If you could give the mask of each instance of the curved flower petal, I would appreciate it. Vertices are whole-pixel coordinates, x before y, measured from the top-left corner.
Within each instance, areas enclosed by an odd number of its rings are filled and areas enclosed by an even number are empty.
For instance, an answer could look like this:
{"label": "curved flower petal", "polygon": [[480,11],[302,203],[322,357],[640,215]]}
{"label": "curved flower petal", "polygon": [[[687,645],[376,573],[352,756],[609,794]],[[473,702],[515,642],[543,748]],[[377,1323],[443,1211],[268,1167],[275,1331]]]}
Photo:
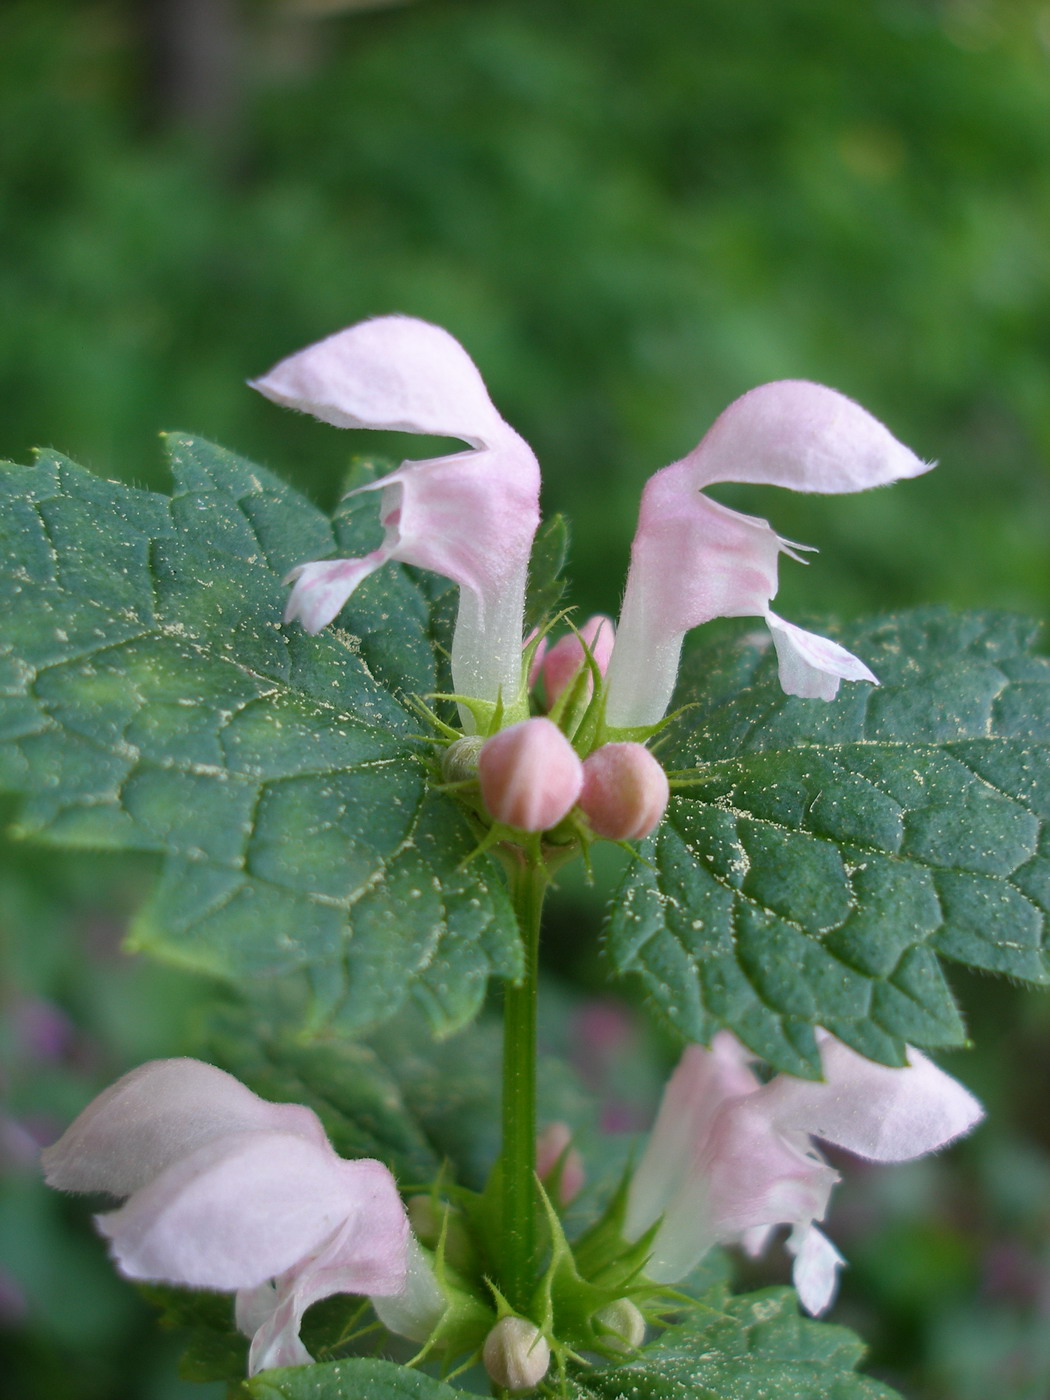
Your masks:
{"label": "curved flower petal", "polygon": [[706,1150],[715,1118],[726,1103],[759,1090],[760,1084],[748,1065],[752,1057],[729,1031],[721,1031],[713,1038],[710,1051],[698,1046],[688,1046],[666,1086],[647,1146],[631,1181],[624,1226],[626,1238],[634,1240],[666,1213],[686,1180],[691,1180],[695,1163]]}
{"label": "curved flower petal", "polygon": [[795,1278],[804,1308],[815,1314],[830,1303],[842,1259],[813,1223],[823,1218],[837,1175],[812,1144],[811,1134],[876,1161],[901,1161],[924,1155],[967,1131],[981,1116],[980,1106],[968,1091],[911,1048],[907,1066],[895,1069],[868,1061],[825,1032],[819,1034],[825,1081],[810,1083],[782,1073],[761,1086],[747,1064],[747,1052],[725,1031],[706,1049],[690,1046],[669,1082],[651,1138],[629,1189],[624,1234],[633,1241],[658,1222],[645,1272],[658,1283],[683,1277],[714,1243],[740,1243],[752,1254],[760,1252],[776,1224],[793,1226],[787,1248],[796,1255]]}
{"label": "curved flower petal", "polygon": [[777,655],[780,683],[786,694],[829,701],[835,698],[841,679],[866,681],[878,685],[878,679],[862,661],[837,643],[788,623],[767,609],[765,617],[771,632]]}
{"label": "curved flower petal", "polygon": [[41,1153],[46,1182],[57,1189],[79,1192],[103,1192],[120,1197],[131,1195],[153,1180],[167,1168],[206,1145],[235,1133],[254,1132],[295,1134],[318,1146],[328,1143],[316,1114],[301,1105],[266,1102],[226,1072],[194,1059],[176,1058],[149,1062],[130,1071],[91,1102],[56,1143]]}
{"label": "curved flower petal", "polygon": [[651,477],[644,490],[623,605],[608,675],[607,722],[624,729],[656,723],[665,712],[674,688],[682,639],[688,630],[715,617],[768,616],[787,692],[813,698],[831,699],[841,678],[875,680],[863,663],[825,639],[795,629],[768,611],[777,590],[778,555],[798,549],[776,535],[766,521],[730,510],[701,495],[702,488],[718,482],[765,483],[816,493],[853,492],[919,474],[932,466],[921,461],[863,409],[836,391],[802,381],[784,381],[758,387],[731,404],[692,453]]}
{"label": "curved flower petal", "polygon": [[837,1291],[839,1270],[845,1263],[844,1258],[822,1232],[811,1224],[792,1230],[785,1247],[796,1257],[793,1269],[793,1282],[803,1307],[811,1316],[818,1316],[829,1307]]}
{"label": "curved flower petal", "polygon": [[334,620],[360,582],[383,564],[389,556],[385,550],[379,549],[359,559],[323,561],[301,565],[291,571],[284,582],[295,584],[286,603],[283,619],[285,623],[298,620],[308,634],[315,635]]}
{"label": "curved flower petal", "polygon": [[[393,1180],[379,1162],[340,1160],[326,1142],[321,1145],[290,1133],[232,1133],[208,1143],[166,1169],[153,1181],[136,1192],[121,1209],[95,1218],[100,1231],[110,1239],[115,1260],[125,1276],[229,1291],[253,1287],[297,1264],[343,1227],[356,1229],[368,1243],[375,1240],[374,1214],[382,1207],[382,1221],[405,1219]],[[380,1267],[394,1268],[404,1252],[404,1224],[385,1242],[389,1253],[367,1266],[381,1278]],[[366,1242],[365,1259],[371,1261],[376,1249]]]}
{"label": "curved flower petal", "polygon": [[665,1212],[645,1272],[657,1282],[671,1282],[684,1276],[714,1244],[735,1242],[761,1227],[822,1218],[838,1175],[819,1158],[776,1129],[765,1113],[751,1109],[757,1094],[729,1101],[722,1107]]}
{"label": "curved flower petal", "polygon": [[250,385],[272,401],[306,413],[338,427],[365,427],[455,437],[479,447],[511,432],[494,407],[476,366],[456,339],[442,328],[415,318],[395,315],[365,321],[336,333],[288,357]]}
{"label": "curved flower petal", "polygon": [[410,1234],[408,1238],[407,1257],[407,1272],[403,1288],[396,1292],[373,1297],[373,1306],[379,1319],[387,1329],[417,1343],[424,1343],[437,1327],[447,1308],[448,1304],[427,1257],[414,1236]]}
{"label": "curved flower petal", "polygon": [[367,489],[380,489],[384,540],[378,549],[362,559],[306,563],[293,573],[295,584],[285,619],[299,618],[308,631],[317,631],[332,621],[361,580],[386,561],[395,560],[436,571],[461,586],[460,609],[453,643],[452,664],[456,688],[463,694],[495,702],[502,692],[506,704],[516,701],[521,683],[521,649],[527,565],[539,516],[539,467],[529,447],[498,414],[472,361],[455,339],[436,326],[408,317],[384,317],[349,328],[285,360],[253,385],[269,398],[339,426],[387,428],[457,437],[477,450],[407,463]]}
{"label": "curved flower petal", "polygon": [[781,1128],[810,1134],[872,1161],[903,1162],[939,1149],[970,1130],[984,1116],[982,1107],[969,1091],[916,1050],[907,1048],[907,1067],[893,1068],[865,1059],[829,1034],[820,1041],[824,1081],[806,1081],[780,1074],[759,1092],[762,1107]]}
{"label": "curved flower petal", "polygon": [[[303,1315],[313,1303],[338,1293],[378,1296],[402,1294],[408,1283],[413,1241],[408,1228],[407,1219],[389,1173],[379,1162],[357,1163],[370,1169],[373,1191],[367,1212],[350,1219],[317,1249],[275,1281],[268,1296],[262,1288],[238,1296],[237,1320],[239,1328],[253,1336],[249,1357],[249,1375],[274,1367],[304,1364],[312,1359],[298,1336]],[[395,1249],[390,1246],[395,1239],[400,1245]]]}
{"label": "curved flower petal", "polygon": [[726,408],[694,450],[683,461],[689,464],[696,489],[718,482],[770,484],[806,492],[836,494],[862,490],[922,474],[934,466],[918,458],[865,409],[836,390],[809,381],[787,380],[766,383],[745,393]]}

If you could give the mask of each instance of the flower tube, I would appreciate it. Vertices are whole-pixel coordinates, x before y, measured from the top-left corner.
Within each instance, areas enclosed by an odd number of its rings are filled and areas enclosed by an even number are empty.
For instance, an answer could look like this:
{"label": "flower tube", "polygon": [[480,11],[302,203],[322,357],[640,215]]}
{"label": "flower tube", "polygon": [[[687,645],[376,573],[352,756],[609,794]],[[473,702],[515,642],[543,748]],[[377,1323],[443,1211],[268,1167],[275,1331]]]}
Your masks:
{"label": "flower tube", "polygon": [[717,617],[758,616],[768,622],[777,652],[781,683],[787,693],[812,698],[833,699],[841,679],[877,681],[865,664],[836,643],[783,621],[768,606],[776,593],[778,554],[798,555],[764,520],[726,508],[702,494],[705,487],[721,482],[770,484],[807,492],[844,494],[918,475],[930,469],[865,410],[832,389],[802,381],[780,381],[755,388],[728,406],[691,454],[653,475],[644,489],[623,604],[608,672],[607,721],[616,728],[655,724],[666,710],[674,688],[683,636],[693,627]]}
{"label": "flower tube", "polygon": [[122,1207],[95,1218],[120,1272],[129,1278],[235,1292],[237,1326],[252,1339],[248,1373],[312,1361],[298,1336],[301,1319],[308,1305],[337,1292],[390,1297],[404,1290],[408,1269],[409,1224],[392,1175],[375,1160],[345,1161],[334,1152],[316,1115],[305,1106],[267,1103],[222,1070],[192,1059],[152,1061],[130,1072],[93,1101],[42,1158],[47,1183],[59,1189],[125,1197]]}
{"label": "flower tube", "polygon": [[529,447],[495,410],[478,371],[460,344],[447,331],[411,317],[389,316],[359,323],[287,358],[252,385],[268,398],[340,427],[363,427],[456,437],[470,445],[471,450],[424,460],[406,461],[380,481],[359,489],[380,491],[384,539],[378,548],[362,558],[306,562],[293,570],[285,621],[297,619],[313,634],[332,622],[360,582],[390,559],[436,571],[460,586],[459,610],[451,655],[454,683],[459,693],[494,703],[502,693],[505,705],[513,705],[521,687],[521,651],[527,566],[539,515],[539,467]]}
{"label": "flower tube", "polygon": [[811,1138],[816,1137],[875,1162],[901,1162],[931,1153],[973,1128],[984,1112],[970,1092],[910,1047],[905,1068],[892,1068],[869,1061],[826,1033],[820,1035],[823,1081],[810,1082],[782,1073],[763,1085],[749,1066],[750,1056],[730,1032],[716,1034],[709,1050],[695,1045],[687,1049],[666,1088],[655,1126],[629,1190],[624,1230],[627,1240],[635,1240],[658,1223],[646,1272],[655,1282],[671,1282],[685,1276],[714,1244],[742,1243],[751,1253],[759,1253],[777,1224],[792,1226],[787,1248],[795,1256],[794,1279],[803,1306],[813,1315],[824,1311],[833,1298],[842,1258],[814,1223],[823,1219],[838,1174],[824,1161]]}

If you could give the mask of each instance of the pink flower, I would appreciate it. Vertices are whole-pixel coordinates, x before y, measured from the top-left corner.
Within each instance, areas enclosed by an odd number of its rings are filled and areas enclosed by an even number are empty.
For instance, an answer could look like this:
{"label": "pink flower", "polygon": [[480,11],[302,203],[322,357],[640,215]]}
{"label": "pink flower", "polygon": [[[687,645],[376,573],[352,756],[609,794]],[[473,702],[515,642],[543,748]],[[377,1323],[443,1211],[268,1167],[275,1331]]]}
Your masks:
{"label": "pink flower", "polygon": [[471,445],[470,451],[405,463],[380,481],[361,490],[380,489],[383,544],[364,558],[303,563],[289,575],[294,582],[284,620],[299,619],[307,632],[316,633],[332,621],[360,582],[389,559],[436,571],[460,585],[459,612],[451,657],[456,689],[467,696],[513,706],[521,688],[521,650],[527,565],[539,516],[539,467],[529,447],[499,416],[471,359],[452,336],[436,326],[408,317],[390,316],[360,323],[287,358],[252,385],[269,398],[340,427],[370,427],[455,437]]}
{"label": "pink flower", "polygon": [[222,1070],[192,1059],[152,1061],[130,1072],[95,1099],[42,1157],[47,1182],[58,1189],[126,1197],[121,1208],[95,1218],[120,1272],[130,1278],[235,1292],[238,1325],[252,1340],[248,1373],[311,1361],[298,1336],[302,1316],[309,1304],[335,1293],[388,1296],[405,1287],[409,1224],[392,1175],[375,1160],[345,1161],[334,1152],[316,1115],[305,1106],[267,1103]]}
{"label": "pink flower", "polygon": [[690,1046],[668,1083],[650,1139],[629,1190],[625,1235],[633,1241],[659,1221],[646,1273],[658,1283],[683,1278],[716,1243],[741,1243],[754,1254],[761,1250],[776,1225],[792,1226],[787,1246],[795,1256],[794,1279],[803,1306],[812,1314],[823,1312],[833,1299],[841,1256],[813,1223],[823,1219],[837,1175],[824,1161],[811,1140],[814,1136],[873,1161],[896,1162],[924,1156],[970,1130],[982,1116],[981,1106],[966,1089],[914,1049],[907,1049],[907,1067],[891,1068],[868,1061],[826,1033],[820,1033],[824,1080],[811,1083],[782,1073],[763,1085],[750,1068],[750,1055],[727,1030],[715,1035],[710,1050]]}
{"label": "pink flower", "polygon": [[865,410],[832,389],[802,381],[780,381],[755,388],[728,406],[690,455],[654,474],[644,489],[624,600],[608,675],[607,722],[618,728],[649,725],[661,719],[673,692],[684,633],[716,617],[759,616],[769,624],[778,656],[781,683],[787,693],[812,698],[833,699],[841,679],[877,681],[864,663],[835,643],[794,626],[772,612],[769,605],[777,590],[777,561],[781,551],[798,557],[765,521],[730,510],[701,494],[706,486],[720,482],[762,483],[821,493],[854,492],[916,475],[930,469]]}

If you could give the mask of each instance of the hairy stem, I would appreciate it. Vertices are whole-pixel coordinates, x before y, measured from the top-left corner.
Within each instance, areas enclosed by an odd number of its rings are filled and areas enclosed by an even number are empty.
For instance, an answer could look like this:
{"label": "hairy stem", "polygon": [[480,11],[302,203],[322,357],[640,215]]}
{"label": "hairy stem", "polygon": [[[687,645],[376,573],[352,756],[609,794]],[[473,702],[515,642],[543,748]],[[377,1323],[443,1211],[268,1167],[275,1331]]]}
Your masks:
{"label": "hairy stem", "polygon": [[503,1091],[502,1104],[502,1151],[500,1163],[501,1229],[501,1277],[505,1295],[512,1308],[525,1311],[533,1289],[536,1260],[536,1029],[538,945],[542,906],[548,880],[548,870],[540,858],[529,853],[511,875],[511,891],[525,952],[525,973],[520,984],[507,984],[504,995]]}

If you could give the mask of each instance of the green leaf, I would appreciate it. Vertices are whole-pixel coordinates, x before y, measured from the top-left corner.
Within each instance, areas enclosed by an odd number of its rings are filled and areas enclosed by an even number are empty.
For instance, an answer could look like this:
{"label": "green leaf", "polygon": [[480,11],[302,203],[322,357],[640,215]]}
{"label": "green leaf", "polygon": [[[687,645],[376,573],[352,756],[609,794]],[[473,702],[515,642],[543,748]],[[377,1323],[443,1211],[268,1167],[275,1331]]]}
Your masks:
{"label": "green leaf", "polygon": [[557,610],[566,589],[566,581],[563,576],[569,548],[569,530],[567,521],[560,515],[555,515],[541,525],[536,535],[530,560],[525,620],[526,632],[531,631]]}
{"label": "green leaf", "polygon": [[0,468],[3,628],[0,677],[0,785],[26,794],[19,833],[56,844],[151,851],[163,857],[158,884],[133,926],[131,944],[165,960],[243,984],[295,976],[312,989],[312,1020],[353,1031],[379,1023],[412,997],[439,1033],[454,1029],[476,1014],[490,974],[516,975],[521,953],[501,874],[486,857],[461,868],[475,841],[457,807],[428,788],[429,749],[408,698],[434,688],[439,676],[432,594],[397,566],[388,566],[361,584],[335,626],[316,638],[281,622],[288,568],[353,546],[375,528],[375,495],[352,496],[333,527],[313,506],[263,469],[199,440],[175,434],[167,439],[175,483],[171,498],[100,480],[58,456],[44,455],[37,466]]}
{"label": "green leaf", "polygon": [[670,727],[659,755],[671,770],[685,770],[689,781],[672,801],[664,824],[626,876],[613,912],[608,949],[619,971],[638,973],[662,1015],[685,1036],[702,1042],[726,1025],[776,1068],[810,1076],[820,1071],[812,1027],[821,1024],[866,1056],[901,1064],[904,1045],[941,1046],[964,1043],[964,1027],[940,963],[946,959],[1038,984],[1050,983],[1046,946],[1050,888],[1050,661],[1030,654],[1035,628],[1019,619],[996,614],[958,616],[927,610],[849,628],[842,640],[872,666],[882,686],[846,685],[832,704],[785,697],[778,687],[772,655],[745,639],[717,650],[690,652],[675,703],[698,702]]}
{"label": "green leaf", "polygon": [[196,1382],[239,1381],[246,1373],[250,1341],[237,1330],[234,1319],[234,1302],[231,1295],[181,1289],[165,1285],[140,1285],[139,1290],[146,1300],[160,1310],[158,1320],[161,1328],[179,1332],[184,1349],[179,1362],[179,1373],[184,1379]]}
{"label": "green leaf", "polygon": [[387,1361],[361,1358],[351,1359],[291,1369],[264,1372],[244,1384],[240,1393],[255,1400],[455,1400],[464,1393],[418,1370]]}
{"label": "green leaf", "polygon": [[779,1287],[731,1299],[721,1287],[711,1292],[685,1322],[666,1330],[635,1359],[609,1368],[573,1370],[563,1386],[550,1377],[540,1393],[563,1400],[619,1400],[628,1395],[637,1400],[894,1400],[895,1393],[880,1383],[855,1373],[865,1348],[846,1328],[800,1317],[794,1291]]}
{"label": "green leaf", "polygon": [[[346,1157],[372,1157],[387,1163],[404,1188],[431,1182],[447,1160],[458,1184],[481,1189],[498,1152],[500,1077],[491,1070],[499,1061],[502,1028],[497,1017],[484,1017],[450,1040],[434,1045],[424,1022],[409,1009],[372,1034],[368,1043],[325,1038],[303,1043],[289,1024],[261,1015],[258,1007],[227,1006],[213,1015],[206,1039],[206,1055],[266,1099],[305,1104],[317,1113],[338,1153]],[[537,1068],[540,1120],[566,1119],[583,1130],[585,1143],[595,1115],[592,1098],[559,1058],[541,1054]]]}

